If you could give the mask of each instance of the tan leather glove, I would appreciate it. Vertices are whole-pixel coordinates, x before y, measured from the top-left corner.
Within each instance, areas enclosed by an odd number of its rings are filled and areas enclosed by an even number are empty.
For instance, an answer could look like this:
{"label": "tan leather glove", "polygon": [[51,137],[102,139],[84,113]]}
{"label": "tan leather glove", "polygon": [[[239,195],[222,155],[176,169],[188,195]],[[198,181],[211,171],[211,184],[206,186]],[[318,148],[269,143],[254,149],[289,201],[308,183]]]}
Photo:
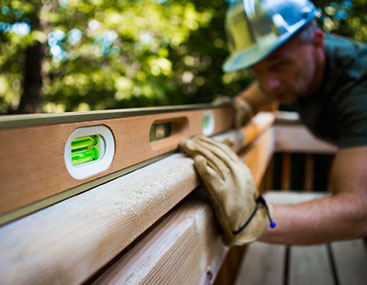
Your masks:
{"label": "tan leather glove", "polygon": [[250,120],[253,115],[253,111],[251,107],[246,101],[242,100],[235,100],[234,98],[223,96],[225,97],[220,97],[213,101],[214,106],[215,105],[230,105],[234,110],[234,126],[235,128],[239,128],[247,124]]}
{"label": "tan leather glove", "polygon": [[271,209],[257,192],[250,170],[234,151],[224,144],[215,141],[204,136],[196,136],[190,139],[185,139],[180,142],[180,148],[194,159],[194,165],[200,177],[210,194],[216,215],[223,230],[224,238],[224,242],[228,245],[242,245],[256,240],[265,230],[271,221],[270,214]]}

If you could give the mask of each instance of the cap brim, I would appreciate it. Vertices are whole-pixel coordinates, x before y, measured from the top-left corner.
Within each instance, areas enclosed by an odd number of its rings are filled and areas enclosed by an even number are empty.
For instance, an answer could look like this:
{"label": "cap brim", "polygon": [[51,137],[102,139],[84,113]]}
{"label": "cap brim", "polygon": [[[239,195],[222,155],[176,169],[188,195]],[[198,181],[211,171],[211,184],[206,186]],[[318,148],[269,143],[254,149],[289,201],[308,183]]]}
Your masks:
{"label": "cap brim", "polygon": [[236,71],[242,69],[247,68],[257,63],[263,59],[279,47],[289,39],[293,34],[287,34],[284,38],[280,37],[275,43],[273,42],[266,44],[262,43],[258,43],[245,51],[233,54],[226,60],[222,67],[224,72],[229,72]]}
{"label": "cap brim", "polygon": [[250,48],[237,53],[232,54],[225,62],[222,67],[224,72],[231,72],[250,67],[255,64],[262,60],[282,45],[295,34],[300,31],[301,28],[313,20],[318,15],[314,14],[310,14],[308,18],[306,18],[302,21],[292,27],[293,31],[287,33],[281,36],[275,41],[262,42],[258,42]]}

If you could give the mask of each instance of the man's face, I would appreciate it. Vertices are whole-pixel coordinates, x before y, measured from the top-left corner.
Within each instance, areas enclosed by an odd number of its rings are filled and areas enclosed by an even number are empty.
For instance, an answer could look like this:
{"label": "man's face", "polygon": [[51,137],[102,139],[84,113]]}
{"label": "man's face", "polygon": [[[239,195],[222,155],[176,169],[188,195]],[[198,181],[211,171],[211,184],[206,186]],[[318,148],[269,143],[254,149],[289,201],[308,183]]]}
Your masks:
{"label": "man's face", "polygon": [[296,38],[291,40],[276,50],[260,62],[252,66],[251,69],[259,82],[266,92],[281,103],[289,103],[295,101],[298,97],[302,97],[314,91],[314,79],[316,75],[317,67],[318,67],[316,57],[315,47],[313,43],[306,43]]}

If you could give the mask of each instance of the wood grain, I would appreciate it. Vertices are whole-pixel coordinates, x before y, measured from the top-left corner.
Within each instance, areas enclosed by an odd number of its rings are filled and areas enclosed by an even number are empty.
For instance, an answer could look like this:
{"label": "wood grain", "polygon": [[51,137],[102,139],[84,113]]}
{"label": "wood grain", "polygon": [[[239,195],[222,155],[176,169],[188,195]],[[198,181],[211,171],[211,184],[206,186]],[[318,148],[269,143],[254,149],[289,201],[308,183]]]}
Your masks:
{"label": "wood grain", "polygon": [[[0,228],[0,283],[77,283],[83,282],[113,258],[193,190],[198,184],[198,180],[192,164],[192,160],[181,154],[175,154],[129,174],[92,189],[82,194],[75,196],[53,206],[11,223]],[[257,173],[254,177],[259,181],[261,174]],[[263,152],[254,148],[252,152]]]}
{"label": "wood grain", "polygon": [[294,285],[322,284],[323,285],[334,284],[333,275],[331,265],[328,256],[326,245],[320,245],[316,246],[293,246],[290,248],[289,277],[289,284]]}
{"label": "wood grain", "polygon": [[245,257],[242,259],[240,270],[236,280],[235,285],[249,284],[254,285],[280,285],[284,284],[285,261],[286,255],[286,246],[282,245],[274,245],[256,242],[248,246]]}
{"label": "wood grain", "polygon": [[284,153],[282,154],[281,167],[281,190],[284,191],[289,191],[291,186],[291,153]]}
{"label": "wood grain", "polygon": [[333,256],[339,283],[339,284],[344,285],[352,285],[367,284],[367,253],[365,245],[363,240],[352,240],[350,241],[335,242],[331,244],[332,254]]}
{"label": "wood grain", "polygon": [[[172,112],[164,114],[159,114],[82,122],[67,123],[43,126],[37,126],[24,128],[0,129],[0,161],[5,162],[0,165],[0,215],[75,187],[149,159],[176,149],[179,141],[185,137],[202,132],[201,126],[202,118],[206,110],[195,110],[184,112]],[[113,161],[109,168],[103,172],[81,180],[74,179],[67,171],[64,160],[64,151],[66,142],[71,133],[77,128],[100,125],[106,126],[112,131],[115,141],[115,153]],[[181,131],[169,138],[156,142],[150,143],[149,134],[151,126],[155,121],[164,120],[173,120],[176,119],[187,120]],[[229,108],[211,110],[215,117],[215,125],[214,134],[230,128],[232,112]]]}
{"label": "wood grain", "polygon": [[313,188],[314,180],[314,156],[310,154],[306,154],[305,159],[305,163],[304,182],[304,190],[308,192],[311,192]]}
{"label": "wood grain", "polygon": [[[209,201],[194,197],[193,199],[186,201],[181,207],[176,209],[148,234],[133,247],[94,281],[95,284],[161,284],[165,283],[176,284],[209,284],[213,282],[219,270],[221,264],[228,249],[222,243],[209,205]],[[273,148],[268,146],[272,143],[272,130],[268,130],[255,141],[253,146],[244,157],[247,164],[252,171],[258,187],[265,171],[266,165],[271,156]]]}
{"label": "wood grain", "polygon": [[167,284],[167,282],[171,284],[207,284],[213,281],[227,250],[222,242],[215,223],[211,208],[207,199],[203,199],[195,195],[180,206],[175,209],[147,235],[140,239],[138,243],[132,248],[93,282],[93,284]]}
{"label": "wood grain", "polygon": [[297,204],[314,200],[315,199],[320,199],[328,196],[328,194],[322,193],[313,192],[311,193],[301,193],[287,192],[267,191],[269,192],[265,193],[265,197],[268,202],[272,204]]}
{"label": "wood grain", "polygon": [[276,124],[275,127],[275,142],[276,140],[275,149],[278,152],[290,152],[313,153],[328,153],[332,154],[336,152],[337,148],[329,143],[316,138],[316,137],[307,130],[305,126],[300,124],[296,125]]}

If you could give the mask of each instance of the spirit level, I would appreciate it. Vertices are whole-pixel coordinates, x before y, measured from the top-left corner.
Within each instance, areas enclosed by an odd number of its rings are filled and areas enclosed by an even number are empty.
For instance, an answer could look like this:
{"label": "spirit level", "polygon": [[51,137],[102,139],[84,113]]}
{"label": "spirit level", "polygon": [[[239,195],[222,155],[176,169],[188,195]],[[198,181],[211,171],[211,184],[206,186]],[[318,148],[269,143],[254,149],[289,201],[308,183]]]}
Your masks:
{"label": "spirit level", "polygon": [[0,164],[0,225],[40,209],[87,190],[136,169],[170,154],[175,151],[180,140],[195,134],[213,135],[231,128],[232,108],[225,106],[199,105],[186,106],[99,111],[79,113],[47,114],[11,116],[4,116],[0,118],[0,160],[5,163]]}

